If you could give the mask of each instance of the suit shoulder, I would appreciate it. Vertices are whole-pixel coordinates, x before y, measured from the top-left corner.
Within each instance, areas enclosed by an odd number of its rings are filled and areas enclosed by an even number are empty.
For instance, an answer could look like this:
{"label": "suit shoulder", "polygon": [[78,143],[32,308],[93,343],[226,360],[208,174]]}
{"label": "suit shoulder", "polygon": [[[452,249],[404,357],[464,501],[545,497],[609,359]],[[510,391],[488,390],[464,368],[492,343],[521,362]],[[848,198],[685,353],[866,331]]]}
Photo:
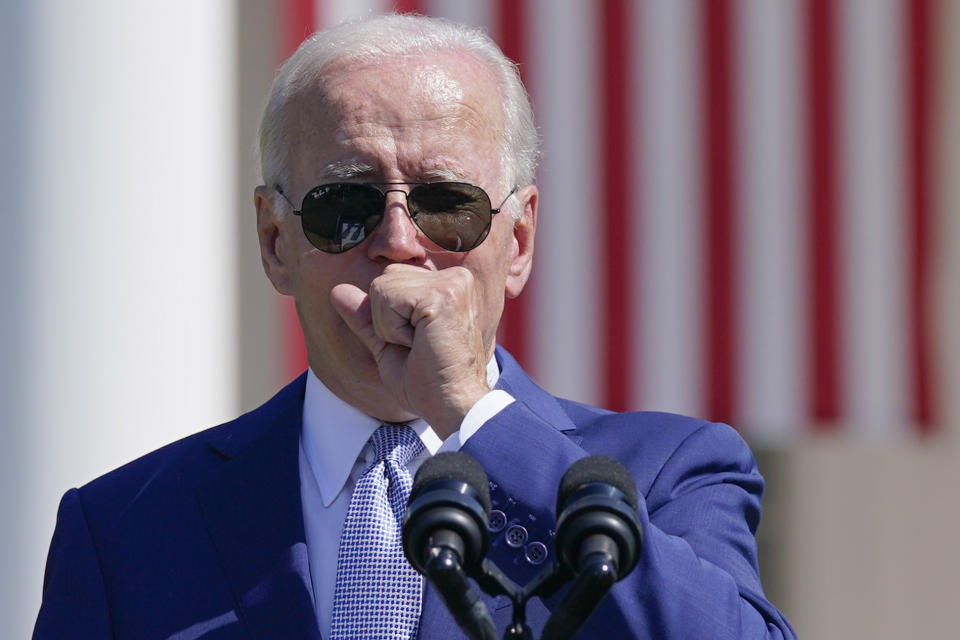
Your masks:
{"label": "suit shoulder", "polygon": [[80,487],[80,492],[86,497],[91,496],[130,484],[139,484],[144,478],[155,478],[166,470],[177,469],[182,470],[202,464],[212,452],[208,442],[225,436],[231,431],[237,420],[229,422],[192,434],[147,453],[112,470]]}
{"label": "suit shoulder", "polygon": [[198,432],[166,445],[131,461],[89,482],[78,490],[86,512],[104,512],[151,495],[169,495],[183,489],[191,490],[197,479],[236,453],[259,440],[278,422],[289,421],[289,415],[302,410],[302,398],[303,376],[286,387],[265,404],[228,422]]}
{"label": "suit shoulder", "polygon": [[702,419],[673,413],[650,411],[616,412],[569,400],[557,399],[580,431],[592,434],[591,432],[602,432],[607,435],[619,432],[626,432],[638,437],[662,439],[673,441],[681,440],[700,429],[712,425],[723,430],[735,431],[726,425],[711,423]]}
{"label": "suit shoulder", "polygon": [[607,455],[618,459],[632,469],[643,469],[651,473],[650,481],[664,467],[670,464],[709,460],[714,464],[740,469],[746,472],[755,469],[755,462],[748,446],[739,433],[727,424],[712,422],[702,419],[668,412],[643,411],[619,413],[569,401],[560,401],[577,427],[576,436],[581,439],[581,446],[591,454]]}

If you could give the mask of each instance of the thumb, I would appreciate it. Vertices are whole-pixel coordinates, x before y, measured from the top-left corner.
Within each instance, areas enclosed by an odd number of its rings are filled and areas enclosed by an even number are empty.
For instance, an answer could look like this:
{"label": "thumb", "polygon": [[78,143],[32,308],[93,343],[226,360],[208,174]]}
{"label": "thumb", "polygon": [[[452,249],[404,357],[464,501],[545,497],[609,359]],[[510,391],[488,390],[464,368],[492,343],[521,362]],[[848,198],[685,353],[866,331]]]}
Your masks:
{"label": "thumb", "polygon": [[335,286],[330,293],[330,300],[332,305],[352,332],[358,336],[377,361],[385,346],[385,342],[376,334],[373,323],[370,300],[369,296],[359,288],[351,284],[342,283]]}

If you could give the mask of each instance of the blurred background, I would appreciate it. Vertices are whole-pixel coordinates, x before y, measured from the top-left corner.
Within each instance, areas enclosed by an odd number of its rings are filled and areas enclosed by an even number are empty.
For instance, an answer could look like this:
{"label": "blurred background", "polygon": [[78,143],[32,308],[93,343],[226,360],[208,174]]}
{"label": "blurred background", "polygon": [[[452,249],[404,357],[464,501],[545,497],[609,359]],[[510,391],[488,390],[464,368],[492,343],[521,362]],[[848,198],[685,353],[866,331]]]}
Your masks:
{"label": "blurred background", "polygon": [[5,524],[0,535],[0,636],[28,638],[40,600],[44,562],[61,493],[163,444],[258,406],[305,366],[290,304],[274,294],[260,269],[252,201],[256,123],[277,64],[312,30],[373,11],[419,11],[484,26],[516,62],[532,95],[544,144],[535,275],[523,297],[508,304],[500,338],[541,385],[557,394],[614,408],[678,411],[730,422],[750,441],[769,484],[759,536],[765,587],[805,639],[953,636],[959,603],[960,449],[960,2],[945,0],[219,0],[132,3],[121,0],[0,0],[0,275],[0,498]]}

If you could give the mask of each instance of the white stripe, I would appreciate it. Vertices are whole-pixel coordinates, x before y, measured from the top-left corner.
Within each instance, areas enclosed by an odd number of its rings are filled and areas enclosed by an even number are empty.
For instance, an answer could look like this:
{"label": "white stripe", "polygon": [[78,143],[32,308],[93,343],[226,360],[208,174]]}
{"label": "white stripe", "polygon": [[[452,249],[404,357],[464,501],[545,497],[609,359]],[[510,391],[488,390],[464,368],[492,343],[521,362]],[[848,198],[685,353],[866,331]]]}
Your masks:
{"label": "white stripe", "polygon": [[454,21],[484,28],[491,33],[494,26],[494,2],[490,1],[466,0],[427,0],[424,5],[426,14],[443,17]]}
{"label": "white stripe", "polygon": [[950,430],[952,437],[960,436],[960,394],[954,390],[960,389],[960,314],[960,240],[960,183],[957,179],[957,169],[960,165],[960,40],[954,36],[960,32],[960,3],[944,3],[942,7],[942,19],[935,27],[937,47],[933,51],[940,71],[932,80],[940,91],[934,126],[937,141],[934,145],[936,167],[935,216],[932,221],[939,233],[929,236],[930,249],[936,258],[932,264],[935,280],[931,292],[936,301],[935,331],[930,334],[931,343],[938,346],[931,351],[933,372],[942,375],[933,379],[934,414],[942,417],[942,425]]}
{"label": "white stripe", "polygon": [[848,0],[841,5],[839,40],[841,45],[842,163],[843,258],[844,358],[848,364],[845,381],[845,413],[856,433],[876,435],[893,432],[906,418],[906,314],[909,307],[905,281],[904,185],[903,110],[901,17],[897,0]]}
{"label": "white stripe", "polygon": [[703,333],[702,316],[701,170],[698,146],[700,138],[699,55],[700,34],[697,28],[697,8],[693,3],[646,1],[637,15],[640,45],[637,86],[641,117],[639,147],[634,155],[640,160],[636,194],[642,197],[642,223],[634,226],[638,231],[636,261],[641,278],[637,317],[643,329],[637,339],[639,354],[633,360],[640,369],[635,397],[640,397],[642,408],[698,414],[702,408]]}
{"label": "white stripe", "polygon": [[342,22],[366,16],[375,13],[382,13],[390,10],[392,6],[391,0],[317,0],[315,5],[316,9],[317,28],[333,26]]}
{"label": "white stripe", "polygon": [[597,245],[603,237],[599,204],[596,146],[598,136],[596,98],[598,93],[595,34],[595,10],[592,4],[571,0],[536,0],[531,3],[531,81],[545,148],[539,181],[541,189],[533,292],[534,354],[536,376],[553,393],[590,402],[598,401],[598,358],[600,349]]}
{"label": "white stripe", "polygon": [[738,289],[740,300],[738,321],[742,377],[739,384],[741,414],[737,420],[749,433],[767,440],[780,441],[796,433],[804,418],[805,344],[805,286],[803,204],[801,140],[802,114],[799,105],[803,104],[799,81],[803,77],[800,65],[799,8],[797,0],[774,2],[767,0],[741,0],[736,6],[735,36],[739,93],[736,131],[742,136],[738,146],[742,150],[737,199],[742,205],[738,234]]}

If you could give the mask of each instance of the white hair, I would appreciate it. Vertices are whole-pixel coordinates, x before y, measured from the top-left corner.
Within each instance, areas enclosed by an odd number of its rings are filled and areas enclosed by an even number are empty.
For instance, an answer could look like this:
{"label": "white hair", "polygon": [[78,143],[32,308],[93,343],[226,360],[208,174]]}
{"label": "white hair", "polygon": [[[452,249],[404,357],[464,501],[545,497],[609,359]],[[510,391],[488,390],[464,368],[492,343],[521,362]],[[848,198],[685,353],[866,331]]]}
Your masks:
{"label": "white hair", "polygon": [[274,81],[261,121],[259,132],[259,159],[263,184],[270,186],[288,186],[289,173],[288,156],[294,142],[287,120],[287,107],[300,91],[317,84],[322,76],[324,66],[336,60],[376,61],[386,57],[454,50],[470,53],[489,67],[496,77],[500,91],[504,125],[501,146],[501,178],[506,189],[533,184],[539,153],[539,139],[534,122],[532,108],[516,67],[483,30],[438,18],[406,14],[388,14],[369,17],[317,32],[307,39],[281,67]]}

